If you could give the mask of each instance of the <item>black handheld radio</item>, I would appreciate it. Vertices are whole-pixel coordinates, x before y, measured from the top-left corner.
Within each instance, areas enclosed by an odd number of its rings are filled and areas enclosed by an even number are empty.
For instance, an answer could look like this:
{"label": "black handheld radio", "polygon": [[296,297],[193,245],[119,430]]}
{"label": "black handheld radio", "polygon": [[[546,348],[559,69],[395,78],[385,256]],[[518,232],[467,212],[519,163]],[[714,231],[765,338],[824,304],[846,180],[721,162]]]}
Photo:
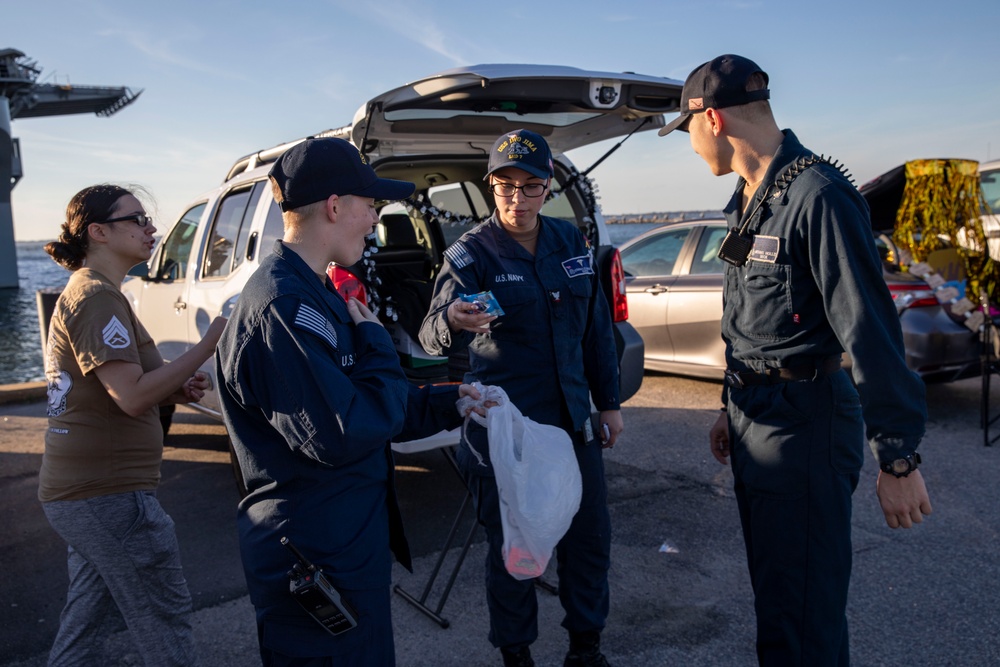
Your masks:
{"label": "black handheld radio", "polygon": [[357,612],[340,594],[318,568],[305,558],[303,554],[285,537],[281,537],[280,542],[292,552],[298,561],[288,573],[290,582],[289,587],[291,593],[307,613],[331,634],[338,635],[357,626]]}

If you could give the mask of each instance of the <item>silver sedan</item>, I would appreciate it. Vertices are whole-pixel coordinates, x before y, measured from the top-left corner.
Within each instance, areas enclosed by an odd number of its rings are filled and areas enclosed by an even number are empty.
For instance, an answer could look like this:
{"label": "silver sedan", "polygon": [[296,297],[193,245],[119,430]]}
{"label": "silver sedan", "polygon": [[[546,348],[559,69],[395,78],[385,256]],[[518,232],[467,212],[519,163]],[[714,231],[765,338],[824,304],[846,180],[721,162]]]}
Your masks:
{"label": "silver sedan", "polygon": [[[725,366],[724,345],[720,333],[724,263],[716,256],[727,230],[725,221],[720,219],[670,223],[642,234],[621,245],[619,249],[626,278],[629,320],[645,343],[645,369],[675,374],[721,380]],[[954,320],[941,307],[928,283],[900,270],[891,261],[895,254],[890,240],[884,235],[877,235],[877,241],[884,259],[884,277],[899,311],[908,366],[928,382],[950,381],[977,375],[980,369],[980,348],[978,335]],[[851,364],[845,354],[845,366]]]}

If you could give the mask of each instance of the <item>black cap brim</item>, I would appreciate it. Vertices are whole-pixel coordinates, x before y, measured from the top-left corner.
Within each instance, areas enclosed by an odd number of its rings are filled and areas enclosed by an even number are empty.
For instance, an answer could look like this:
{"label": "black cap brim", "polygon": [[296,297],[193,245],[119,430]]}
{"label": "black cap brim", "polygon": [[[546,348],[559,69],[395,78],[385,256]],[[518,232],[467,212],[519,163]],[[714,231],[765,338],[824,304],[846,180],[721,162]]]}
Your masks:
{"label": "black cap brim", "polygon": [[379,178],[368,187],[349,193],[356,196],[371,198],[376,200],[391,201],[404,199],[412,195],[415,190],[415,184],[410,182],[391,179]]}
{"label": "black cap brim", "polygon": [[680,115],[664,127],[659,130],[658,135],[660,136],[664,136],[675,130],[687,131],[687,124],[693,114],[680,114]]}

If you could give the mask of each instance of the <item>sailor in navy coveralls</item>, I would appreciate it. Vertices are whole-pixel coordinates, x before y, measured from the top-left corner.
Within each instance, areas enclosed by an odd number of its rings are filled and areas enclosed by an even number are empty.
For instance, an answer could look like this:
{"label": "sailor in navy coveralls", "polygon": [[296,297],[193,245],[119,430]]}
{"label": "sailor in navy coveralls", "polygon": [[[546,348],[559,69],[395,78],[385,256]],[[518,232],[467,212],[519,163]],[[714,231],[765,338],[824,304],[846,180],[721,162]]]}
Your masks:
{"label": "sailor in navy coveralls", "polygon": [[[719,255],[727,262],[722,327],[728,366],[721,413],[709,436],[713,456],[723,464],[731,458],[757,617],[757,652],[760,665],[816,667],[850,664],[846,609],[852,559],[851,530],[852,497],[862,467],[865,432],[881,468],[876,488],[888,526],[909,528],[932,510],[915,451],[924,431],[926,412],[923,383],[906,365],[898,316],[884,282],[865,201],[840,170],[802,146],[792,132],[779,130],[770,111],[767,75],[749,59],[726,54],[696,68],[684,84],[680,116],[660,131],[661,136],[677,128],[689,132],[692,146],[716,175],[738,173],[737,190],[724,211],[734,237]],[[854,385],[839,363],[844,351],[852,356]]]}
{"label": "sailor in navy coveralls", "polygon": [[[217,349],[217,366],[224,417],[249,495],[239,503],[238,520],[241,554],[251,599],[256,609],[261,659],[266,666],[386,666],[395,664],[390,611],[390,548],[400,563],[410,568],[410,555],[396,499],[390,438],[420,438],[462,423],[454,403],[462,395],[480,396],[469,386],[413,387],[402,371],[391,338],[368,308],[354,299],[347,303],[324,274],[330,261],[349,266],[361,258],[365,239],[377,221],[373,199],[398,199],[413,193],[413,184],[378,178],[353,146],[339,139],[310,139],[288,150],[271,169],[272,189],[284,212],[285,236],[247,282]],[[358,626],[335,637],[302,610],[289,592],[288,572],[296,560],[278,540],[286,536],[329,580],[358,612]]]}
{"label": "sailor in navy coveralls", "polygon": [[[601,446],[612,447],[622,429],[619,399],[618,363],[609,310],[593,265],[592,248],[574,223],[539,215],[553,172],[551,154],[542,136],[521,129],[499,137],[491,152],[487,178],[498,207],[490,219],[458,240],[445,252],[446,262],[437,279],[432,304],[420,331],[420,342],[428,353],[441,355],[468,348],[471,371],[467,379],[502,387],[518,410],[535,421],[564,428],[572,438],[582,474],[583,498],[579,512],[556,550],[559,593],[571,642],[566,665],[607,665],[598,645],[609,607],[607,574],[610,554],[610,526]],[[456,457],[476,502],[479,518],[486,528],[490,546],[486,569],[491,644],[500,648],[506,665],[532,665],[529,646],[538,636],[534,580],[517,580],[506,572],[501,553],[503,539],[496,483],[490,464],[486,431],[471,422]],[[458,297],[491,290],[504,314],[497,318],[481,312]],[[606,440],[594,434],[591,424],[591,397],[609,434]]]}

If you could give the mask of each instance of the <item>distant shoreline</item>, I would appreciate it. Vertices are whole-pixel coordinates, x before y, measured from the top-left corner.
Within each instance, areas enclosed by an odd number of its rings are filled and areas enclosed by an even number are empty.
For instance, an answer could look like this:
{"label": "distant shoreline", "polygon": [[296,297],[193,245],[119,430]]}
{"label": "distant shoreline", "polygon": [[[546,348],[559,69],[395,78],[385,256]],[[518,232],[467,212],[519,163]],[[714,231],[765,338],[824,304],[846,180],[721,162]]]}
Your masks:
{"label": "distant shoreline", "polygon": [[606,213],[604,217],[607,224],[639,224],[679,222],[689,220],[720,219],[724,217],[723,212],[718,210],[704,210],[702,211],[660,212],[612,215]]}

